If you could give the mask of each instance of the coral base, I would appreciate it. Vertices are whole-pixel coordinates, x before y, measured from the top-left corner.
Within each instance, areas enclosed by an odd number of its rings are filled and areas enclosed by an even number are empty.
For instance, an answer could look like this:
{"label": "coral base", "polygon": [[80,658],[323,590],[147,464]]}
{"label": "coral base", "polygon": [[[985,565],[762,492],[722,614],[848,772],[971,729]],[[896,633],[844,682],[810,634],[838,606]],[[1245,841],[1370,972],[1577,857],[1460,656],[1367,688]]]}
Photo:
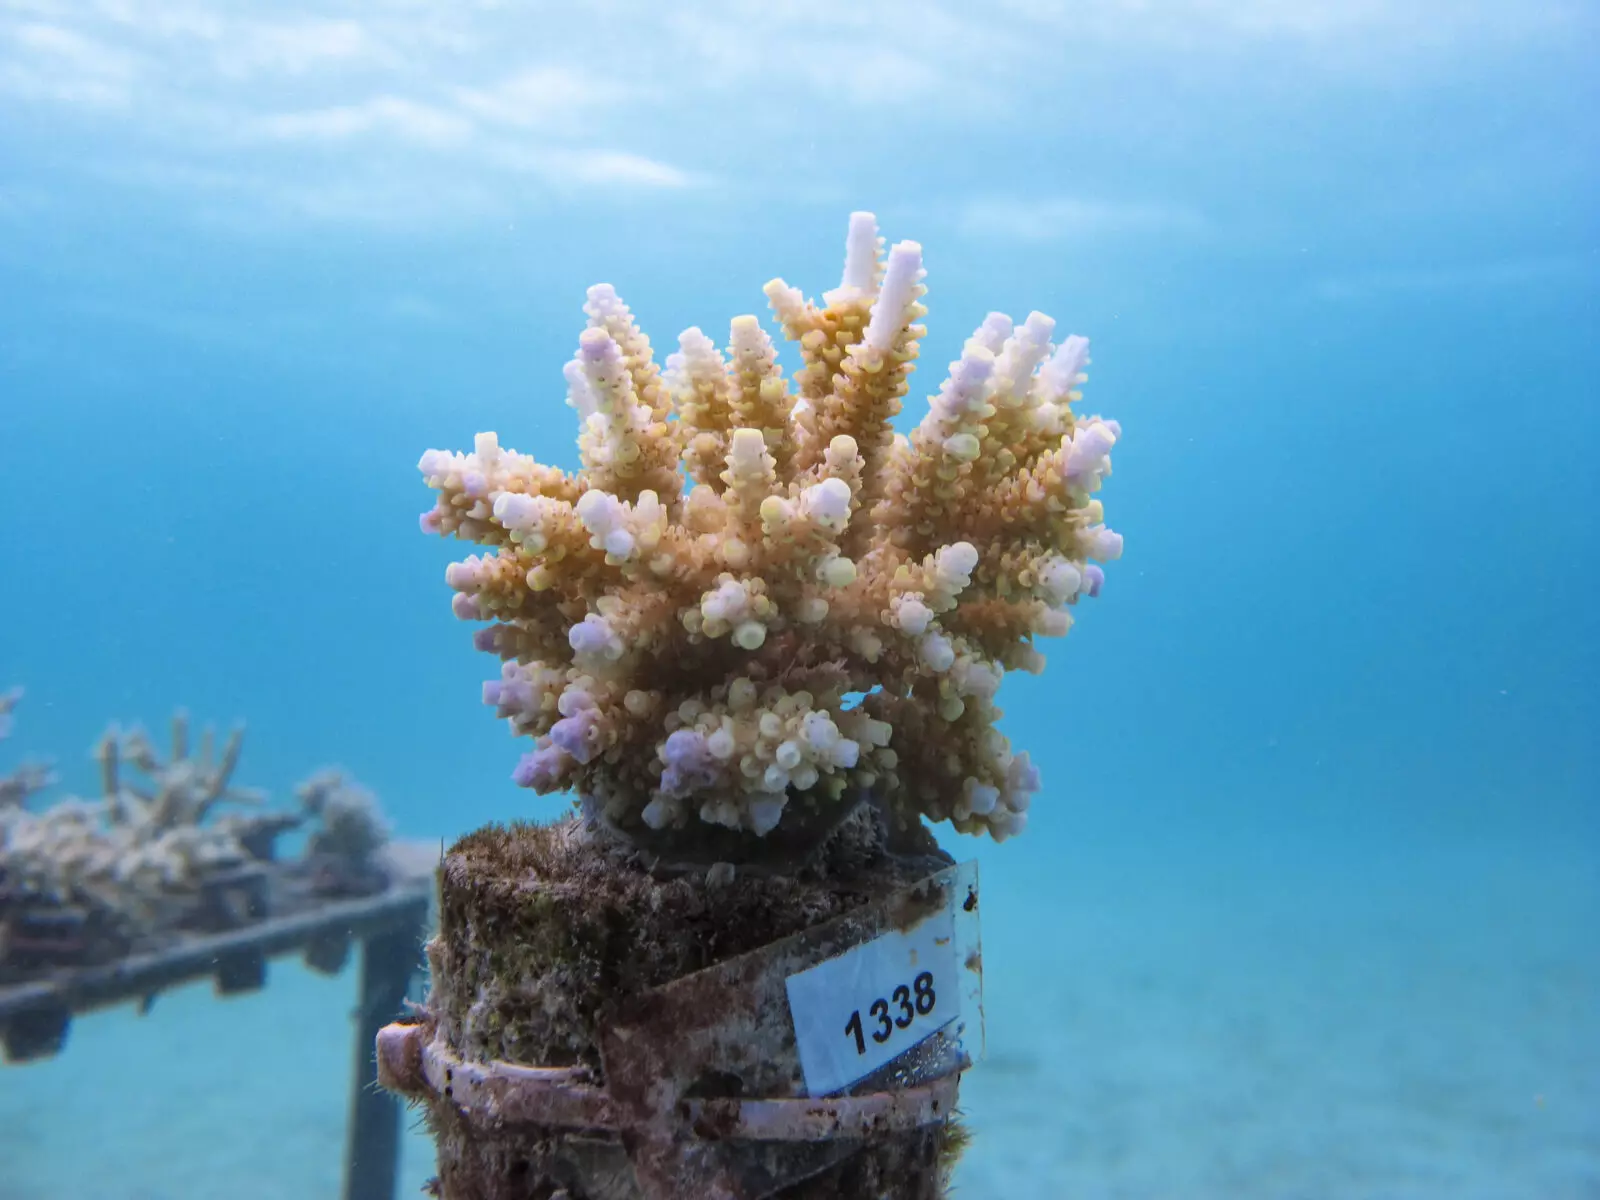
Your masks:
{"label": "coral base", "polygon": [[[789,875],[762,875],[720,867],[663,875],[576,819],[548,826],[491,827],[468,835],[450,851],[441,872],[441,932],[428,948],[433,979],[428,1018],[455,1056],[470,1061],[581,1068],[596,1084],[607,1085],[601,1052],[608,1018],[652,989],[870,905],[950,862],[921,828],[891,841],[877,812],[864,806],[805,867]],[[606,1133],[500,1126],[466,1121],[447,1097],[425,1100],[438,1151],[437,1195],[450,1200],[639,1200],[640,1192],[622,1138]],[[964,1135],[954,1118],[930,1126],[848,1141],[785,1148],[788,1181],[773,1185],[770,1171],[754,1168],[743,1196],[788,1199],[938,1200]],[[775,1080],[794,1077],[792,1039],[737,1074],[695,1080],[686,1095],[773,1098]],[[708,1200],[704,1186],[685,1184],[683,1195]],[[796,1152],[814,1161],[795,1172]],[[764,1162],[757,1146],[750,1162]]]}

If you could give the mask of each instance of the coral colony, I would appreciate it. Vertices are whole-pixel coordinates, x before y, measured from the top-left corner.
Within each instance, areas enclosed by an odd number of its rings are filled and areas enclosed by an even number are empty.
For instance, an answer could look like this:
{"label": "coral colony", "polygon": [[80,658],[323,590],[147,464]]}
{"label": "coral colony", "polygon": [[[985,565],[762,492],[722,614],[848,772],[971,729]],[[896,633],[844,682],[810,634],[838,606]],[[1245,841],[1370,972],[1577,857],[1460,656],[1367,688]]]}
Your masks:
{"label": "coral colony", "polygon": [[480,433],[470,454],[430,450],[418,465],[438,497],[421,528],[487,548],[447,569],[457,617],[486,623],[475,643],[504,661],[483,699],[535,746],[515,769],[515,781],[543,793],[573,789],[597,819],[635,837],[707,823],[762,837],[783,826],[822,822],[844,796],[884,796],[900,823],[924,817],[1002,839],[1021,831],[1039,772],[997,729],[996,693],[1004,671],[1042,669],[1036,638],[1066,634],[1078,599],[1099,594],[1103,562],[1119,557],[1123,539],[1105,526],[1096,492],[1109,472],[1117,422],[1073,414],[1089,353],[1083,336],[1053,342],[1055,321],[1036,311],[1020,324],[993,312],[973,334],[909,438],[893,431],[924,333],[922,248],[909,240],[885,250],[871,213],[851,217],[842,282],[817,305],[780,279],[764,289],[784,336],[798,343],[803,366],[791,385],[757,316],[735,317],[725,353],[692,327],[663,366],[611,285],[590,288],[577,356],[566,366],[568,402],[581,416],[581,471],[569,475]]}
{"label": "coral colony", "polygon": [[[208,886],[274,862],[277,836],[311,822],[306,851],[279,872],[302,882],[310,896],[368,895],[388,885],[378,854],[389,837],[373,795],[332,771],[320,772],[301,786],[299,812],[263,808],[264,793],[232,783],[242,748],[242,730],[236,729],[220,746],[208,727],[194,743],[188,719],[180,712],[171,723],[170,750],[164,755],[143,730],[108,729],[95,746],[102,795],[96,799],[66,798],[34,810],[28,801],[55,782],[50,771],[28,764],[0,778],[0,982],[39,969],[100,961],[164,943],[180,931],[247,924],[267,913],[219,912]],[[8,734],[20,690],[0,695],[0,739]],[[54,931],[48,940],[37,935],[41,921]],[[253,810],[221,812],[223,806]]]}

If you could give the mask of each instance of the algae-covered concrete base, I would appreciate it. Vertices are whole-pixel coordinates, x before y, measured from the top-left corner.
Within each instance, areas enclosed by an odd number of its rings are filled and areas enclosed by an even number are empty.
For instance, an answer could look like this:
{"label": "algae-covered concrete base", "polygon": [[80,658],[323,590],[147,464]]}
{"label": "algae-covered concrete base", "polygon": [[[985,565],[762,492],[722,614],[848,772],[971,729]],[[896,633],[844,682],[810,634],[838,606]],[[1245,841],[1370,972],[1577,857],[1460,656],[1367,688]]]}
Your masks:
{"label": "algae-covered concrete base", "polygon": [[[782,984],[786,975],[919,917],[947,899],[929,879],[951,862],[920,827],[890,838],[879,811],[865,804],[808,862],[783,875],[727,867],[664,870],[577,817],[552,825],[493,826],[465,837],[447,855],[440,877],[440,932],[428,947],[433,987],[421,1028],[392,1042],[400,1061],[386,1065],[380,1038],[380,1076],[422,1102],[439,1148],[436,1194],[448,1200],[852,1200],[938,1200],[962,1140],[953,1105],[960,1048],[923,1045],[919,1063],[864,1079],[838,1102],[808,1101]],[[431,1083],[418,1054],[429,1046]]]}

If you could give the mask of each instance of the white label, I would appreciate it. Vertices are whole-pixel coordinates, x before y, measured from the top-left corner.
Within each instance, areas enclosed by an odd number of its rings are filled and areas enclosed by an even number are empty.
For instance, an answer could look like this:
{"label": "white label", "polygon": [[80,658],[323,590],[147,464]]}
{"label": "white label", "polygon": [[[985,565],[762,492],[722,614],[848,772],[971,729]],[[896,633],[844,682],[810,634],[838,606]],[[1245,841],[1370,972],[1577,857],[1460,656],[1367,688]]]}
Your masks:
{"label": "white label", "polygon": [[954,913],[946,906],[908,930],[892,930],[787,979],[787,990],[807,1091],[814,1097],[837,1092],[894,1059],[961,1016],[966,973],[957,944]]}

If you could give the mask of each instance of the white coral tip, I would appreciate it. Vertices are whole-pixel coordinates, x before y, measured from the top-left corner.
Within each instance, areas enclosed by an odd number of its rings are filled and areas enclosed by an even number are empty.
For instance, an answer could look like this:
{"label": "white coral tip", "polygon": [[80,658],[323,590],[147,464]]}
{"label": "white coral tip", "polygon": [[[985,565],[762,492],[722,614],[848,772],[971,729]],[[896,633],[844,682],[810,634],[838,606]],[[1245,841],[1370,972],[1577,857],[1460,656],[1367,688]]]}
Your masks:
{"label": "white coral tip", "polygon": [[708,620],[734,622],[742,618],[749,608],[750,596],[746,587],[738,581],[725,577],[718,587],[702,601],[701,611]]}
{"label": "white coral tip", "polygon": [[1092,533],[1091,556],[1103,562],[1116,560],[1121,557],[1124,541],[1121,535],[1102,525],[1095,528]]}
{"label": "white coral tip", "polygon": [[973,815],[985,816],[994,811],[1000,797],[999,790],[993,786],[972,781],[966,798],[968,807]]}
{"label": "white coral tip", "polygon": [[732,637],[733,642],[742,649],[749,651],[758,650],[765,641],[767,630],[760,622],[751,620],[740,623],[734,630]]}
{"label": "white coral tip", "polygon": [[576,654],[598,656],[614,660],[620,657],[623,649],[622,644],[605,618],[592,613],[569,629],[568,639],[572,649]]}
{"label": "white coral tip", "polygon": [[1064,399],[1073,391],[1088,360],[1089,340],[1081,335],[1073,335],[1068,337],[1041,369],[1041,376],[1055,399]]}
{"label": "white coral tip", "polygon": [[981,452],[981,443],[976,435],[969,433],[962,433],[946,438],[942,445],[945,454],[959,462],[973,461],[979,457]]}
{"label": "white coral tip", "polygon": [[591,532],[599,532],[610,527],[613,520],[617,499],[606,492],[598,489],[592,489],[584,492],[577,502],[575,508],[580,519]]}
{"label": "white coral tip", "polygon": [[539,507],[537,498],[518,493],[502,493],[495,498],[492,511],[495,519],[508,530],[526,531],[531,529],[538,523]]}
{"label": "white coral tip", "polygon": [[781,279],[773,279],[766,284],[763,290],[769,301],[770,305],[780,321],[789,326],[798,326],[806,317],[806,307],[804,295],[799,289],[789,285]]}
{"label": "white coral tip", "polygon": [[848,558],[840,556],[827,559],[818,567],[818,578],[825,586],[836,589],[849,586],[856,579],[856,567],[853,561]]}
{"label": "white coral tip", "polygon": [[800,729],[802,740],[818,753],[829,753],[839,740],[840,735],[837,727],[827,713],[816,711],[809,713],[802,719]]}
{"label": "white coral tip", "polygon": [[930,632],[923,637],[919,647],[923,661],[935,672],[946,672],[953,665],[955,658],[955,651],[948,638],[937,632]]}
{"label": "white coral tip", "polygon": [[764,437],[760,429],[746,428],[737,428],[732,433],[728,458],[730,467],[741,472],[758,468],[766,449]]}
{"label": "white coral tip", "polygon": [[1074,564],[1064,559],[1056,559],[1039,570],[1039,585],[1050,602],[1060,604],[1078,594],[1082,586],[1082,574]]}
{"label": "white coral tip", "polygon": [[934,614],[919,596],[898,597],[892,608],[894,618],[901,631],[912,636],[920,636],[926,631],[933,618]]}
{"label": "white coral tip", "polygon": [[641,813],[641,817],[647,827],[659,831],[669,826],[673,821],[675,814],[675,805],[657,796],[647,804]]}
{"label": "white coral tip", "polygon": [[766,350],[769,340],[761,327],[759,319],[753,314],[745,314],[733,318],[730,324],[730,344],[736,354],[744,355],[759,354]]}
{"label": "white coral tip", "polygon": [[1034,631],[1041,636],[1052,637],[1065,636],[1072,626],[1072,617],[1065,609],[1044,609],[1037,616],[1033,624]]}
{"label": "white coral tip", "polygon": [[952,590],[960,590],[970,583],[970,577],[978,562],[978,550],[969,542],[958,542],[940,549],[936,558],[936,567],[940,584]]}
{"label": "white coral tip", "polygon": [[851,494],[848,484],[837,478],[830,478],[805,489],[802,495],[802,506],[809,517],[819,524],[829,528],[843,525],[848,518]]}
{"label": "white coral tip", "polygon": [[863,339],[865,345],[880,352],[889,350],[911,319],[911,309],[916,300],[918,287],[923,274],[921,245],[915,242],[903,240],[891,249],[882,285]]}
{"label": "white coral tip", "polygon": [[777,827],[786,803],[786,795],[782,793],[760,795],[749,802],[747,812],[750,829],[758,836],[764,836]]}

